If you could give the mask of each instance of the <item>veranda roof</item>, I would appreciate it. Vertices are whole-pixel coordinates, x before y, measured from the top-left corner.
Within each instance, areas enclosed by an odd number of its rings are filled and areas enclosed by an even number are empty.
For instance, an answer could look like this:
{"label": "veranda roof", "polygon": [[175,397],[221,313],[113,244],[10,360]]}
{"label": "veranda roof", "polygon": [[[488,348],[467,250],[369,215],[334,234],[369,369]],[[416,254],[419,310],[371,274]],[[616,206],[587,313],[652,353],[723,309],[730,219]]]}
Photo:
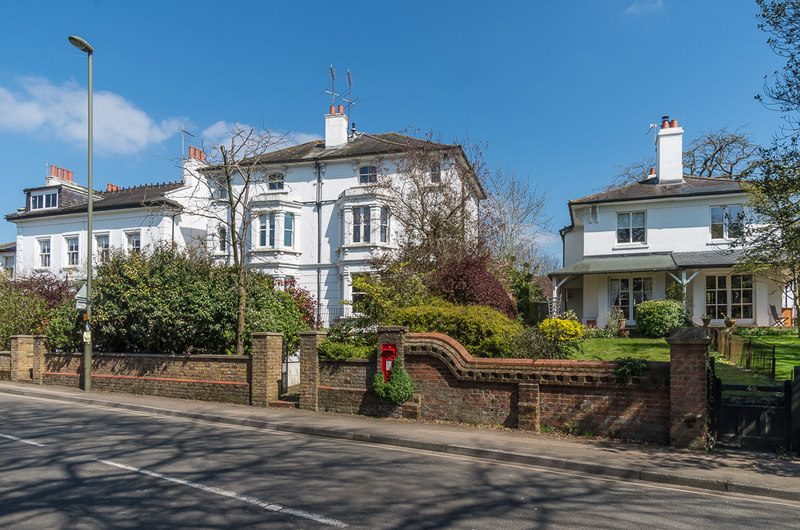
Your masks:
{"label": "veranda roof", "polygon": [[692,268],[727,267],[733,266],[742,255],[742,251],[707,251],[705,252],[679,252],[644,254],[637,254],[621,256],[598,256],[586,258],[549,274],[550,277],[562,276],[649,271],[668,271]]}

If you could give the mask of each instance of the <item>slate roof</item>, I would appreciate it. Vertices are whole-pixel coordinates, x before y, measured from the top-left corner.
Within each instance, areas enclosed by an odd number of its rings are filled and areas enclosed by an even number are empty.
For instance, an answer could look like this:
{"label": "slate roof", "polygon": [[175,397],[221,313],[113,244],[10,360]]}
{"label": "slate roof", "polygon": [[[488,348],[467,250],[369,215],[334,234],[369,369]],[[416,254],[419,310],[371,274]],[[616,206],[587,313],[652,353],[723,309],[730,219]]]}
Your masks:
{"label": "slate roof", "polygon": [[12,242],[3,244],[0,244],[0,252],[14,252],[16,249],[16,241]]}
{"label": "slate roof", "polygon": [[[181,187],[183,182],[170,182],[159,184],[147,185],[125,188],[111,192],[94,192],[102,198],[95,198],[93,202],[93,208],[95,212],[143,207],[162,206],[179,209],[180,205],[176,202],[164,198],[162,194]],[[23,219],[81,213],[87,211],[87,203],[53,209],[46,209],[17,212],[6,215],[8,222]]]}
{"label": "slate roof", "polygon": [[288,163],[319,160],[326,160],[401,153],[411,148],[419,148],[426,147],[436,149],[462,151],[460,146],[427,141],[396,133],[395,132],[376,134],[358,133],[345,144],[337,148],[326,149],[324,139],[317,140],[275,151],[261,157],[262,161],[267,164],[278,163]]}
{"label": "slate roof", "polygon": [[731,179],[684,176],[684,183],[658,185],[653,178],[570,201],[570,205],[588,204],[649,199],[696,196],[733,193],[746,193],[741,187],[739,181]]}

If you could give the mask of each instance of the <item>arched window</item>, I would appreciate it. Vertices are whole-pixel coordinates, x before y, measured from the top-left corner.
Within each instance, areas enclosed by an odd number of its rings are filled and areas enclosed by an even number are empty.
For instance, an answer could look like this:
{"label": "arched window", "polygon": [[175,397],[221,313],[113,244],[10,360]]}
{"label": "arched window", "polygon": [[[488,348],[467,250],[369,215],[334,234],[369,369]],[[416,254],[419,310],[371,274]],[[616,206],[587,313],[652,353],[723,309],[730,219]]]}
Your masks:
{"label": "arched window", "polygon": [[377,167],[373,165],[368,165],[360,167],[359,172],[359,183],[362,184],[377,183]]}
{"label": "arched window", "polygon": [[220,227],[218,231],[218,247],[220,252],[227,252],[227,231],[225,227]]}

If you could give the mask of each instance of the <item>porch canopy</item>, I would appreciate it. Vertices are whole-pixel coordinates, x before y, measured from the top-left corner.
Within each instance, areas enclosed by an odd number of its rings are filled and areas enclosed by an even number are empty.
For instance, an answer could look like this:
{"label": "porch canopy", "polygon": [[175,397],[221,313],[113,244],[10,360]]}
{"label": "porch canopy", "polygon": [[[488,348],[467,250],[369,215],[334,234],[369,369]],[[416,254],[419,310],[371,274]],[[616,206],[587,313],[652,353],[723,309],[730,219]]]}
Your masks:
{"label": "porch canopy", "polygon": [[569,276],[580,276],[590,274],[604,274],[649,271],[672,271],[684,269],[727,267],[733,266],[743,255],[742,250],[732,251],[722,251],[688,252],[678,252],[605,256],[588,257],[561,269],[549,273],[550,278]]}

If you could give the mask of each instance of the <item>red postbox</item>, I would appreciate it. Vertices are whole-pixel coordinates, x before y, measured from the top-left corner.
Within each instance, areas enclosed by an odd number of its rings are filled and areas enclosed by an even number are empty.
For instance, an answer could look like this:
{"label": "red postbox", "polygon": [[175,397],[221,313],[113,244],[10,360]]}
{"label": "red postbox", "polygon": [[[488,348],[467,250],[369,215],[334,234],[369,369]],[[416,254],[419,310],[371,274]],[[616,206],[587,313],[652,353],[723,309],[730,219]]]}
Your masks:
{"label": "red postbox", "polygon": [[392,367],[396,356],[397,348],[396,344],[381,344],[381,368],[384,380],[384,382],[387,382],[391,373]]}

